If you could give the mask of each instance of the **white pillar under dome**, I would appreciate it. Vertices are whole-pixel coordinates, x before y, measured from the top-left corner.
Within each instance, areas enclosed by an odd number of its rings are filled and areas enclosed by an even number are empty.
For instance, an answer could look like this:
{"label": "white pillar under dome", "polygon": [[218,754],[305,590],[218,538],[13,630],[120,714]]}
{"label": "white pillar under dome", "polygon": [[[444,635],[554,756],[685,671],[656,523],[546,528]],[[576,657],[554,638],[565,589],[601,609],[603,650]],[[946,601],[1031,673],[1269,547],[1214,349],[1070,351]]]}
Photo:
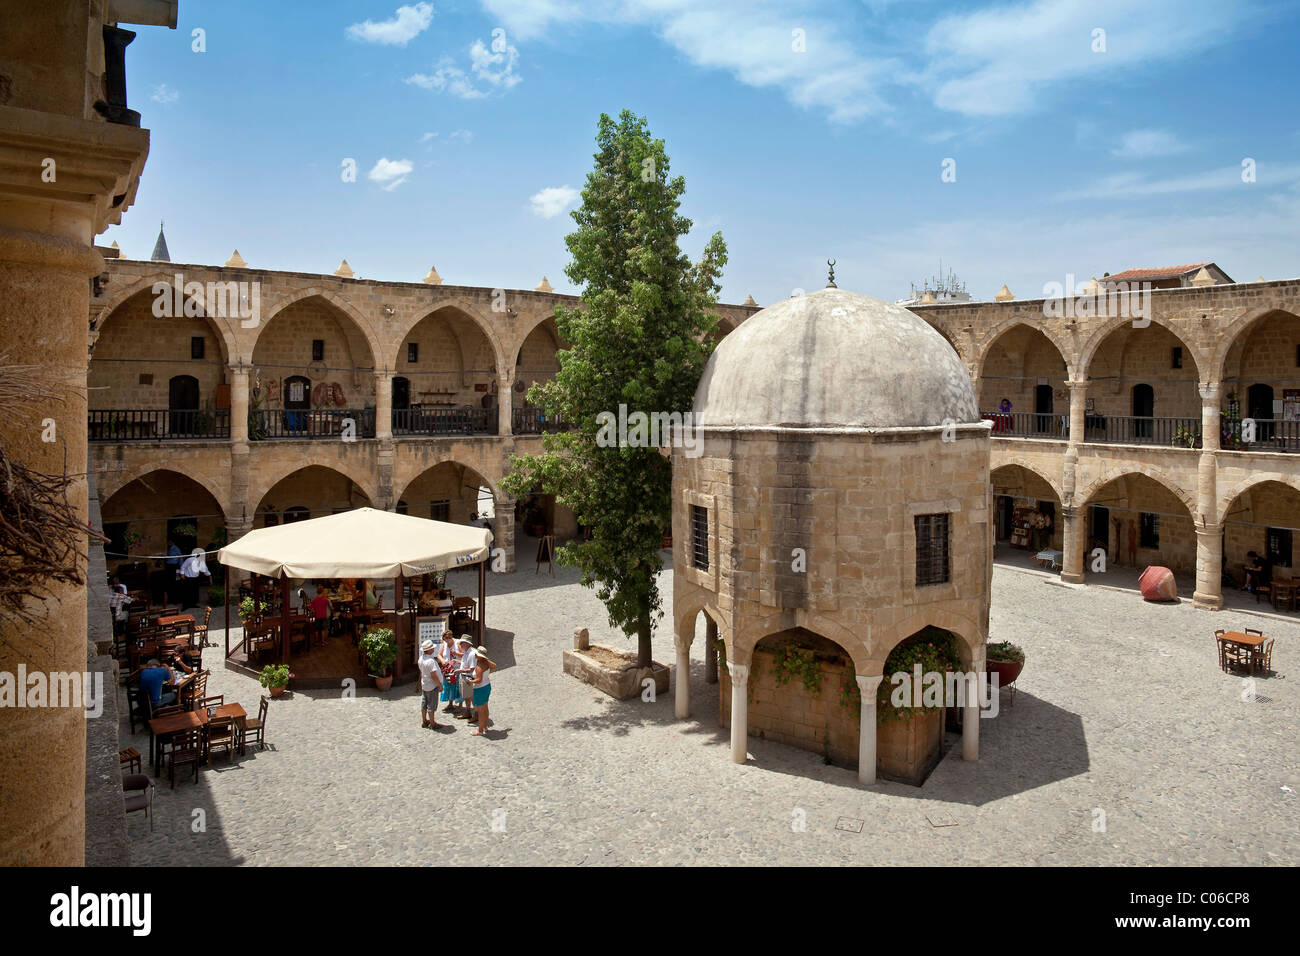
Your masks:
{"label": "white pillar under dome", "polygon": [[877,756],[877,692],[884,675],[855,675],[861,693],[859,760],[858,778],[861,783],[868,786],[876,784]]}
{"label": "white pillar under dome", "polygon": [[676,652],[676,666],[674,676],[675,685],[674,689],[675,717],[679,719],[687,719],[690,715],[690,690],[689,686],[690,666],[690,649],[694,636],[677,634],[675,638]]}
{"label": "white pillar under dome", "polygon": [[972,660],[971,671],[976,677],[973,687],[968,681],[967,693],[963,708],[962,725],[962,757],[964,761],[977,761],[979,753],[980,689],[979,682],[985,680],[985,658],[981,656]]}
{"label": "white pillar under dome", "polygon": [[747,685],[749,677],[749,666],[729,662],[728,669],[732,690],[731,721],[731,742],[733,763],[745,764],[747,757]]}

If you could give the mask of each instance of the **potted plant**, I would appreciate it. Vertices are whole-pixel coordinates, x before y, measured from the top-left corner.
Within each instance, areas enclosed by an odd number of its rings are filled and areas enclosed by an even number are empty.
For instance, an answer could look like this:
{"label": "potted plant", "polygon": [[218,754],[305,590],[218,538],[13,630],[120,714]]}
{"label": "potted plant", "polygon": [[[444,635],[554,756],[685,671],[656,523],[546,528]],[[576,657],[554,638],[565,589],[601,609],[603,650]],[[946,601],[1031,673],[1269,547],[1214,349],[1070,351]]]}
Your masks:
{"label": "potted plant", "polygon": [[360,640],[360,646],[365,656],[368,671],[375,681],[376,687],[383,692],[391,687],[393,678],[391,668],[397,657],[397,645],[393,629],[385,627],[368,628]]}
{"label": "potted plant", "polygon": [[247,622],[251,618],[257,615],[264,613],[269,607],[268,603],[263,601],[256,601],[251,595],[241,600],[238,607],[238,611],[241,621]]}
{"label": "potted plant", "polygon": [[294,675],[289,669],[288,664],[269,664],[264,666],[259,675],[259,683],[268,689],[272,697],[279,697],[285,690],[288,682]]}
{"label": "potted plant", "polygon": [[996,672],[999,676],[999,687],[1006,687],[1017,679],[1024,666],[1025,654],[1021,648],[1009,642],[1000,642],[986,644],[986,670],[991,674]]}

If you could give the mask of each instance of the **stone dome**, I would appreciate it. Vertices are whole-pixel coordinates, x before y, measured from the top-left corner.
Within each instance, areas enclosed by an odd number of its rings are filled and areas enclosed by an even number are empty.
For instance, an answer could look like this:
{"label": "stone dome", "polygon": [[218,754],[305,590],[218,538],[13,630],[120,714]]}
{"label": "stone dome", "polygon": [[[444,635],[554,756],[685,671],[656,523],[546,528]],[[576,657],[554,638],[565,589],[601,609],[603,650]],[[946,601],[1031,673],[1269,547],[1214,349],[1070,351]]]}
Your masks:
{"label": "stone dome", "polygon": [[775,426],[868,428],[938,426],[947,421],[972,424],[981,420],[970,376],[952,346],[925,321],[901,306],[837,288],[827,288],[802,296],[788,298],[758,311],[722,340],[709,360],[694,399],[696,424],[717,427]]}

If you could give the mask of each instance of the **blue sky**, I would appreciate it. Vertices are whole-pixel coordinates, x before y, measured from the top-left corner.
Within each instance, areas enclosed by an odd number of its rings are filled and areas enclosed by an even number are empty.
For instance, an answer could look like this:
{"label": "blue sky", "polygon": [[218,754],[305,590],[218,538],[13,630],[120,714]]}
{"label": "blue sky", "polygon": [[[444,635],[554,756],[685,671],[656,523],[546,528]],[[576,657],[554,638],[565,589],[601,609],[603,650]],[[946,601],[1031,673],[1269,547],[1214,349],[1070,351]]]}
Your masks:
{"label": "blue sky", "polygon": [[[1237,280],[1300,276],[1300,68],[1293,53],[1300,17],[1297,5],[1199,0],[1103,0],[985,4],[895,0],[783,3],[772,0],[492,0],[403,4],[392,0],[181,0],[178,30],[144,26],[127,53],[128,96],[153,138],[135,206],[99,242],[118,241],[126,257],[147,258],[161,218],[176,262],[221,263],[237,248],[253,267],[329,273],[343,257],[364,278],[418,281],[433,264],[448,283],[531,289],[544,273],[559,291],[573,291],[563,274],[568,213],[591,165],[596,118],[628,108],[646,117],[688,185],[684,211],[696,224],[684,247],[694,256],[712,231],[722,230],[730,251],[722,298],[736,303],[751,293],[760,304],[825,283],[825,259],[834,257],[839,286],[890,300],[937,272],[940,258],[986,300],[1005,282],[1021,299],[1042,295],[1044,283],[1137,267],[1214,260]],[[344,160],[356,160],[356,182],[343,182]],[[1254,160],[1255,182],[1243,182],[1242,163]],[[194,52],[196,27],[207,50]],[[956,180],[941,178],[950,158]]]}

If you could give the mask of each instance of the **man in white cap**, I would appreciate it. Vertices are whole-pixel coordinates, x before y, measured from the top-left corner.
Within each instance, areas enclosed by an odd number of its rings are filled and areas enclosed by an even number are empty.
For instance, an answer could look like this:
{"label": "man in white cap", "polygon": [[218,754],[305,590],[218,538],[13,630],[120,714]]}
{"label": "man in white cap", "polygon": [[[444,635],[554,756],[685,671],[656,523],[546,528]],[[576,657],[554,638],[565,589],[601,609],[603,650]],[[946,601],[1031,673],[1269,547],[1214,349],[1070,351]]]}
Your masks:
{"label": "man in white cap", "polygon": [[439,661],[435,655],[436,641],[426,638],[421,644],[421,655],[418,661],[418,665],[421,677],[421,699],[422,727],[436,729],[440,727],[436,720],[436,713],[443,680]]}
{"label": "man in white cap", "polygon": [[477,664],[477,653],[473,644],[467,639],[462,637],[459,642],[462,653],[457,671],[457,675],[464,708],[463,712],[456,715],[459,719],[473,720],[475,716],[471,703],[473,692],[475,675]]}

